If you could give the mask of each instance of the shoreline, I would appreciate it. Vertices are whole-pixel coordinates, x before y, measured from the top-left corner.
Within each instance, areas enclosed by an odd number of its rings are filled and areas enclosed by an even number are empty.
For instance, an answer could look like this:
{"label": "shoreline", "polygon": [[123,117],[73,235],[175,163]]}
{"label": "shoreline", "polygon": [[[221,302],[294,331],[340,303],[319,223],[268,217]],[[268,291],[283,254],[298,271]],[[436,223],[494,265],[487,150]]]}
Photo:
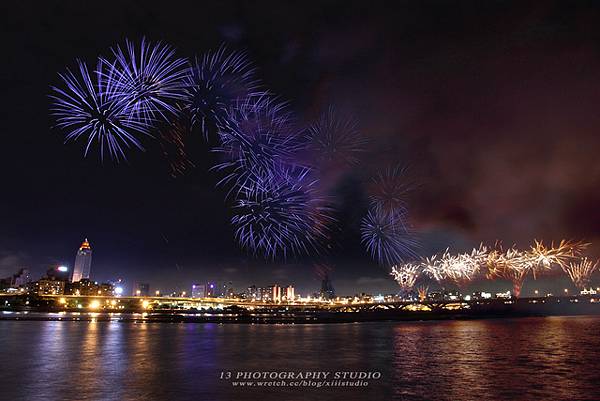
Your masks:
{"label": "shoreline", "polygon": [[0,312],[0,321],[54,321],[77,322],[109,322],[132,323],[184,323],[251,324],[326,324],[376,322],[453,321],[524,318],[533,317],[600,316],[599,311],[591,311],[586,309],[579,311],[566,311],[553,313],[531,312],[502,312],[464,311],[456,312],[452,311],[434,312],[400,312],[394,311],[353,313],[347,312],[323,312],[319,313],[280,315],[276,314],[204,313],[195,314],[191,313],[139,313],[133,312],[117,313],[103,312],[99,313],[85,312],[5,311]]}

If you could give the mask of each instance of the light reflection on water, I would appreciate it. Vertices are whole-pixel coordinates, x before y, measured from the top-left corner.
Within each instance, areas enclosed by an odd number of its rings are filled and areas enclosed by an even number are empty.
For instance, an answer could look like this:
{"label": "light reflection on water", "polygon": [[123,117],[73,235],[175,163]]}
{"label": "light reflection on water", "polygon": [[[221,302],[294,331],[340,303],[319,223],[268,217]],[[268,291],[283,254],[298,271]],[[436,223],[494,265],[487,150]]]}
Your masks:
{"label": "light reflection on water", "polygon": [[[567,317],[444,322],[365,323],[320,325],[260,325],[37,321],[0,321],[0,379],[2,383],[2,399],[19,400],[243,400],[259,399],[430,400],[598,399],[600,376],[597,365],[600,355],[600,317]],[[366,388],[310,389],[235,389],[218,378],[222,370],[240,371],[267,370],[381,371],[383,378]]]}

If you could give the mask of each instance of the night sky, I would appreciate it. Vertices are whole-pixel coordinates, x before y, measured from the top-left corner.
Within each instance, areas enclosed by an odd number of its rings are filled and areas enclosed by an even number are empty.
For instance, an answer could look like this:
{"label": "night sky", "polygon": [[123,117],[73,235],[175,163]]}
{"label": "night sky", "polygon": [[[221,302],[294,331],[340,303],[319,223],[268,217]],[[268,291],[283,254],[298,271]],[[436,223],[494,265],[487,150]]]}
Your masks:
{"label": "night sky", "polygon": [[[333,283],[339,293],[352,294],[357,291],[392,292],[397,288],[386,269],[373,263],[360,245],[358,227],[368,205],[363,187],[379,169],[398,164],[409,167],[412,180],[419,183],[410,200],[411,222],[419,233],[423,256],[448,247],[459,252],[483,242],[527,245],[533,240],[585,239],[596,244],[591,253],[600,257],[600,160],[600,7],[587,2],[414,1],[372,2],[156,2],[147,0],[114,2],[4,2],[0,6],[2,41],[0,129],[0,277],[8,276],[24,265],[30,268],[35,278],[56,262],[72,266],[77,246],[88,236],[94,252],[92,276],[99,281],[123,277],[128,283],[141,280],[163,290],[186,289],[194,282],[231,279],[235,287],[293,283],[302,294],[319,288],[311,259],[265,262],[238,250],[229,222],[231,214],[222,189],[214,189],[219,175],[209,171],[216,158],[200,140],[192,154],[197,167],[181,178],[172,178],[157,145],[148,142],[146,153],[131,154],[128,163],[101,162],[96,152],[84,159],[82,143],[63,145],[63,135],[48,115],[50,85],[60,85],[58,73],[74,65],[77,57],[93,65],[98,55],[110,55],[110,47],[124,42],[124,38],[162,40],[176,47],[180,56],[191,57],[226,42],[232,49],[247,50],[264,85],[287,101],[300,120],[309,122],[331,104],[355,117],[369,144],[358,167],[341,173],[331,189],[339,206],[336,243],[330,254],[318,261],[333,266]],[[479,288],[500,288],[498,283],[480,283]]]}

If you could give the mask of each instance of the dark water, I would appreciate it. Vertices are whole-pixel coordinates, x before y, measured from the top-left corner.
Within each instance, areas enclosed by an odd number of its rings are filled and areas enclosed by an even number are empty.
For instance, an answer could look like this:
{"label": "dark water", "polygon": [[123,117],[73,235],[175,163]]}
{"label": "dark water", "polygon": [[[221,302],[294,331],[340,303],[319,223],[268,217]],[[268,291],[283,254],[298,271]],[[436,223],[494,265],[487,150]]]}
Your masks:
{"label": "dark water", "polygon": [[[240,325],[95,322],[0,321],[0,400],[248,400],[252,399],[303,400],[549,400],[600,399],[600,317],[556,317],[542,318],[446,322],[375,323],[317,325]],[[379,371],[382,377],[361,388],[234,388],[230,380],[219,380],[222,371],[306,371]]]}

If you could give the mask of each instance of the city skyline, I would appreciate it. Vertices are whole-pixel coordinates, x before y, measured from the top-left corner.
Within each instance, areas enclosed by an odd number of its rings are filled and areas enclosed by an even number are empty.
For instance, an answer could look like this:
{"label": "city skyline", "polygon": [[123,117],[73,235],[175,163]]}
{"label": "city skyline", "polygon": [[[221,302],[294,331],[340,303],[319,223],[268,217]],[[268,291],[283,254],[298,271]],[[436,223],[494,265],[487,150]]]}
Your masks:
{"label": "city skyline", "polygon": [[[599,261],[595,262],[584,255],[590,243],[567,241],[562,241],[557,245],[546,246],[537,240],[530,250],[522,251],[513,247],[503,251],[502,247],[488,248],[482,245],[469,252],[453,255],[448,251],[418,260],[394,265],[390,273],[396,285],[388,292],[379,285],[373,290],[354,286],[349,292],[336,293],[344,298],[363,294],[405,297],[414,296],[423,290],[436,292],[459,291],[463,294],[486,292],[500,294],[506,293],[516,297],[536,297],[542,294],[583,294],[595,288]],[[196,298],[213,297],[249,297],[263,299],[265,292],[270,299],[285,299],[299,292],[294,290],[295,283],[289,279],[290,275],[259,281],[240,282],[232,278],[203,278],[195,277],[193,281],[181,282],[175,286],[163,285],[164,281],[149,283],[146,276],[132,280],[121,274],[105,280],[90,275],[92,249],[86,237],[77,250],[73,269],[67,264],[53,264],[40,279],[54,294],[68,293],[70,287],[78,288],[82,285],[94,294],[93,285],[116,296],[165,296],[170,295]],[[313,287],[301,288],[304,296],[336,297],[328,267],[322,266],[316,272],[317,282]],[[29,268],[21,266],[15,274],[2,280],[4,290],[21,291],[33,285],[38,289],[37,278],[31,276]]]}

